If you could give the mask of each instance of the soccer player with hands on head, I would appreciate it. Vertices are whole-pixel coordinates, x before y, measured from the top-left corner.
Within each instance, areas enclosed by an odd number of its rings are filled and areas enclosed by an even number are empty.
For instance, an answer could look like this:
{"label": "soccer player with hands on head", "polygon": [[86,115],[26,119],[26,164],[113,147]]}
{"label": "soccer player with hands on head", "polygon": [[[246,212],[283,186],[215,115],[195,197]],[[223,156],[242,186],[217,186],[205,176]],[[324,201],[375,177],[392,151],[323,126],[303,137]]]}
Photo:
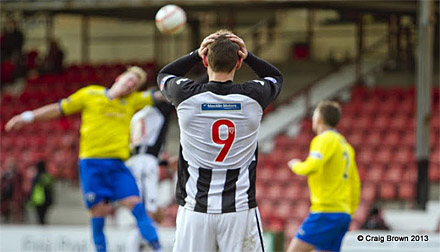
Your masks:
{"label": "soccer player with hands on head", "polygon": [[153,220],[147,215],[145,208],[139,197],[139,191],[133,176],[125,165],[123,161],[129,157],[129,134],[130,120],[134,113],[147,105],[154,105],[156,101],[165,100],[159,91],[153,92],[149,91],[141,92],[136,91],[146,81],[146,73],[139,67],[133,66],[117,77],[114,83],[110,89],[96,85],[91,85],[80,89],[70,96],[55,103],[47,105],[32,111],[27,111],[10,119],[5,126],[6,131],[16,130],[34,121],[43,121],[76,113],[81,113],[82,119],[80,135],[79,171],[82,191],[85,204],[89,211],[94,243],[97,251],[106,251],[106,244],[104,232],[105,217],[111,208],[108,202],[115,201],[131,210],[137,222],[140,232],[155,251],[160,251],[161,249]]}
{"label": "soccer player with hands on head", "polygon": [[[205,38],[198,49],[178,59],[164,67],[158,74],[158,84],[165,97],[176,107],[180,130],[180,149],[178,165],[178,179],[176,189],[176,201],[179,205],[176,223],[176,238],[173,251],[264,251],[261,222],[255,197],[256,167],[258,158],[257,137],[263,111],[279,94],[283,83],[282,74],[276,67],[247,51],[245,43],[241,38],[229,31],[219,30]],[[184,77],[194,65],[201,61],[206,68],[209,80],[201,83]],[[242,83],[233,83],[235,71],[239,69],[244,61],[256,74],[258,78]]]}
{"label": "soccer player with hands on head", "polygon": [[301,251],[311,251],[315,249],[322,251],[340,251],[342,240],[349,227],[351,220],[357,208],[360,198],[360,182],[356,164],[354,150],[342,135],[335,130],[341,116],[341,110],[338,103],[329,101],[321,101],[313,113],[313,131],[318,135],[312,140],[308,157],[303,163],[298,159],[293,159],[288,162],[288,166],[294,173],[308,177],[308,183],[310,190],[311,203],[310,214],[304,221],[288,248],[288,252]]}

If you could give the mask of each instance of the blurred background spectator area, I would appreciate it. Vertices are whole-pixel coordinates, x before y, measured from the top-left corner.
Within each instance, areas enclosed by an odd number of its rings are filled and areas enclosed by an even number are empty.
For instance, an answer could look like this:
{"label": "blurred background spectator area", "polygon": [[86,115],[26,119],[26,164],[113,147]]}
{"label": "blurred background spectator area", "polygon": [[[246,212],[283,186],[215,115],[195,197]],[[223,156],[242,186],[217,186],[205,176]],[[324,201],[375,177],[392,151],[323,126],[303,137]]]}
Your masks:
{"label": "blurred background spectator area", "polygon": [[[270,148],[262,148],[259,158],[256,194],[265,231],[284,232],[286,240],[290,240],[308,212],[309,196],[305,178],[294,175],[286,167],[287,160],[294,157],[307,158],[310,141],[313,137],[310,114],[314,99],[320,97],[341,101],[343,116],[338,129],[355,148],[362,185],[361,203],[350,228],[357,231],[366,220],[371,208],[377,206],[386,214],[387,208],[407,211],[416,207],[418,173],[416,151],[417,91],[416,61],[418,37],[417,1],[366,1],[362,2],[340,1],[255,1],[250,9],[248,1],[218,1],[215,8],[208,1],[193,1],[191,5],[181,1],[175,1],[188,13],[188,22],[182,33],[171,36],[161,35],[154,26],[154,13],[167,1],[72,1],[52,7],[53,1],[2,1],[1,66],[1,138],[0,161],[2,184],[1,210],[4,222],[29,223],[24,214],[24,204],[32,191],[33,167],[39,160],[46,160],[46,169],[58,182],[69,185],[62,193],[69,194],[72,189],[79,190],[77,164],[80,117],[74,116],[44,123],[38,122],[11,133],[4,133],[4,124],[14,115],[64,98],[82,87],[92,84],[110,86],[115,78],[129,65],[141,65],[148,73],[147,87],[155,85],[156,71],[165,64],[199,46],[202,37],[220,28],[228,28],[245,38],[249,50],[273,63],[283,71],[286,83],[281,95],[265,112],[265,120],[269,121],[286,106],[296,104],[295,108],[303,108],[301,115],[271,135]],[[434,72],[429,87],[430,105],[428,175],[429,200],[438,202],[440,178],[440,121],[438,57],[439,53],[438,2],[435,2],[432,59]],[[177,155],[178,137],[177,120],[173,118],[168,139],[167,153]],[[178,205],[170,204],[166,210],[163,226],[174,226]],[[253,73],[246,66],[237,73],[237,80],[253,78]],[[72,202],[66,203],[61,200],[52,207],[55,213],[57,209],[76,208]],[[56,224],[65,223],[61,214],[56,217],[49,216],[49,223]],[[86,223],[87,219],[69,213],[73,216],[71,224]],[[315,87],[324,82],[330,83],[320,89]],[[170,179],[169,175],[162,171],[162,179]],[[392,222],[388,225],[392,229],[400,228]],[[281,120],[273,120],[272,125],[279,124]],[[200,73],[200,69],[194,69],[194,74]],[[80,199],[76,204],[82,206]]]}

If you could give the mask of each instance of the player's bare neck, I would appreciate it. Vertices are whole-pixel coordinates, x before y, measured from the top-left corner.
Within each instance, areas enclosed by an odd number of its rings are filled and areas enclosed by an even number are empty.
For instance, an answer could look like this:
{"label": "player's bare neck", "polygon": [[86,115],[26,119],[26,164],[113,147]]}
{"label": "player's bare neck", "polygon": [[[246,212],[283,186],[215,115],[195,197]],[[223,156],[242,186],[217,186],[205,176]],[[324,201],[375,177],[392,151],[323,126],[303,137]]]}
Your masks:
{"label": "player's bare neck", "polygon": [[230,73],[216,72],[209,71],[208,73],[209,77],[209,81],[215,81],[220,82],[233,81],[234,77],[235,71],[231,71]]}
{"label": "player's bare neck", "polygon": [[320,124],[319,126],[318,124],[317,133],[318,135],[328,130],[330,130],[335,129],[325,124]]}
{"label": "player's bare neck", "polygon": [[107,97],[111,100],[113,100],[115,97],[114,92],[112,88],[110,88],[107,93]]}
{"label": "player's bare neck", "polygon": [[111,100],[113,100],[119,98],[119,95],[118,95],[113,87],[113,86],[108,90],[107,95],[107,97]]}

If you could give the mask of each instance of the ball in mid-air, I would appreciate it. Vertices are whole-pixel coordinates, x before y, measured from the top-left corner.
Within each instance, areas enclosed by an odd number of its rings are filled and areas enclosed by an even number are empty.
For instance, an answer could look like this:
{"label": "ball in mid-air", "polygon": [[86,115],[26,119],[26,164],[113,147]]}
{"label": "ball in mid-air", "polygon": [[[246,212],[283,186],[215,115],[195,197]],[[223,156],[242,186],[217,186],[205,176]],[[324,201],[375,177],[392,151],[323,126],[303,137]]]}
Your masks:
{"label": "ball in mid-air", "polygon": [[178,6],[170,4],[162,7],[159,9],[155,16],[156,26],[161,33],[168,34],[175,34],[183,30],[186,23],[186,14],[184,10]]}

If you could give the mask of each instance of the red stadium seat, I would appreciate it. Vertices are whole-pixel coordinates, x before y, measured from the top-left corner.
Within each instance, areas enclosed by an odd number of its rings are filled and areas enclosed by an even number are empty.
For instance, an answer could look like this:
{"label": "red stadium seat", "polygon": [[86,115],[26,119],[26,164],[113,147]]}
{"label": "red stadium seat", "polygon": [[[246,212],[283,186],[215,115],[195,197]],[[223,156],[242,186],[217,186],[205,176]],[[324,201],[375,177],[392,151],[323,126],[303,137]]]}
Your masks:
{"label": "red stadium seat", "polygon": [[394,147],[398,145],[400,141],[400,136],[399,132],[392,130],[390,130],[385,133],[384,138],[382,144],[388,146]]}
{"label": "red stadium seat", "polygon": [[398,97],[390,96],[382,102],[380,110],[380,113],[384,115],[391,116],[395,115],[396,113],[400,108],[399,108],[401,101]]}
{"label": "red stadium seat", "polygon": [[373,115],[377,114],[377,112],[381,110],[381,103],[380,99],[376,97],[373,97],[369,99],[368,102],[364,103],[362,110],[363,114],[369,115]]}
{"label": "red stadium seat", "polygon": [[384,165],[388,164],[391,160],[393,156],[393,155],[390,148],[385,146],[379,149],[375,156],[375,162],[377,162]]}
{"label": "red stadium seat", "polygon": [[440,120],[439,111],[437,110],[432,112],[432,116],[430,121],[430,125],[432,129],[432,130],[437,131],[439,130],[440,126]]}
{"label": "red stadium seat", "polygon": [[361,132],[355,131],[357,132],[352,132],[352,134],[347,138],[348,142],[352,144],[355,149],[357,149],[361,146],[362,146],[364,140],[365,140],[362,132]]}
{"label": "red stadium seat", "polygon": [[285,149],[286,148],[290,148],[292,144],[292,139],[288,136],[284,134],[279,134],[281,135],[276,136],[275,140],[275,144],[276,148],[281,148]]}
{"label": "red stadium seat", "polygon": [[396,150],[393,160],[393,161],[397,162],[401,164],[405,164],[414,163],[415,161],[415,155],[413,150],[412,152],[412,148],[408,148],[407,146],[405,147],[400,147],[400,148]]}
{"label": "red stadium seat", "polygon": [[440,148],[438,145],[437,148],[434,149],[430,155],[430,162],[434,164],[440,165]]}
{"label": "red stadium seat", "polygon": [[360,150],[357,155],[357,159],[360,165],[369,165],[373,160],[374,162],[374,156],[375,154],[373,150],[369,148],[364,148]]}
{"label": "red stadium seat", "polygon": [[271,219],[274,215],[274,202],[270,200],[261,200],[258,204],[259,211],[262,219],[267,221],[267,220]]}
{"label": "red stadium seat", "polygon": [[361,201],[369,202],[373,201],[376,197],[377,191],[376,185],[375,183],[367,182],[362,184],[361,195]]}
{"label": "red stadium seat", "polygon": [[283,186],[281,184],[273,183],[269,187],[266,192],[269,199],[276,200],[280,200],[281,197],[284,192]]}
{"label": "red stadium seat", "polygon": [[373,122],[372,129],[375,131],[379,132],[385,129],[387,129],[387,126],[388,128],[390,124],[390,120],[389,116],[383,115],[379,115],[381,116],[376,117]]}
{"label": "red stadium seat", "polygon": [[303,184],[302,182],[300,197],[299,199],[305,201],[309,201],[310,199],[310,192],[307,184],[305,180]]}
{"label": "red stadium seat", "polygon": [[389,168],[385,173],[385,181],[395,183],[399,182],[402,178],[402,166],[399,164],[389,164],[390,167]]}
{"label": "red stadium seat", "polygon": [[405,98],[406,96],[405,90],[400,87],[393,87],[388,90],[388,95],[391,97],[395,97],[397,99],[401,100]]}
{"label": "red stadium seat", "polygon": [[3,151],[10,150],[14,148],[14,138],[12,136],[6,135],[2,135],[1,140],[1,150]]}
{"label": "red stadium seat", "polygon": [[390,200],[394,199],[396,195],[395,184],[390,182],[383,182],[380,184],[379,193],[379,198],[385,200]]}
{"label": "red stadium seat", "polygon": [[271,169],[264,168],[262,169],[258,169],[257,172],[257,181],[259,181],[264,184],[268,184],[272,182],[272,178],[274,171]]}
{"label": "red stadium seat", "polygon": [[271,218],[273,219],[270,219],[268,227],[267,225],[267,230],[274,232],[279,232],[283,231],[284,227],[284,221],[282,219],[276,218]]}
{"label": "red stadium seat", "polygon": [[372,120],[369,116],[365,115],[361,115],[360,117],[353,121],[353,128],[354,128],[361,131],[367,131],[372,124]]}
{"label": "red stadium seat", "polygon": [[310,143],[314,136],[313,135],[310,131],[310,129],[304,132],[302,132],[295,138],[294,139],[294,143],[299,146],[308,150]]}
{"label": "red stadium seat", "polygon": [[401,181],[404,182],[414,183],[417,181],[418,173],[417,168],[415,164],[415,163],[411,165],[409,165],[407,166],[402,169],[402,173],[403,173]]}
{"label": "red stadium seat", "polygon": [[287,184],[292,182],[296,180],[296,178],[295,177],[299,175],[292,174],[294,173],[288,169],[287,164],[283,164],[285,165],[281,167],[271,174],[271,179],[276,183],[283,184]]}
{"label": "red stadium seat", "polygon": [[371,148],[375,148],[379,146],[383,143],[383,139],[381,134],[380,131],[373,131],[367,136],[364,142],[364,145],[369,147]]}
{"label": "red stadium seat", "polygon": [[[431,129],[430,136],[430,147],[431,149],[435,149],[440,146],[440,130],[437,130]],[[437,151],[439,151],[438,149]]]}
{"label": "red stadium seat", "polygon": [[340,132],[347,136],[347,134],[346,133],[352,130],[353,118],[353,116],[345,115],[342,111],[343,115],[340,122],[338,123],[337,128]]}
{"label": "red stadium seat", "polygon": [[435,163],[431,162],[429,166],[429,180],[432,182],[439,182],[440,180],[440,165],[439,163]]}
{"label": "red stadium seat", "polygon": [[287,166],[287,162],[291,158],[286,155],[286,151],[289,151],[284,149],[279,148],[275,148],[271,153],[274,159],[276,167],[285,167]]}
{"label": "red stadium seat", "polygon": [[263,183],[259,182],[259,180],[258,179],[255,186],[256,196],[257,202],[266,197],[267,197],[266,187]]}
{"label": "red stadium seat", "polygon": [[275,215],[276,217],[281,219],[284,220],[288,219],[292,214],[292,209],[293,209],[290,202],[288,201],[281,201],[275,208]]}
{"label": "red stadium seat", "polygon": [[301,184],[297,183],[290,183],[285,187],[284,192],[282,195],[282,199],[284,200],[288,200],[293,201],[302,198],[301,195],[303,191],[302,192]]}
{"label": "red stadium seat", "polygon": [[364,181],[365,179],[366,174],[367,172],[363,165],[359,166],[358,164],[358,173],[361,181]]}
{"label": "red stadium seat", "polygon": [[366,87],[364,86],[359,86],[361,85],[354,87],[352,90],[352,100],[363,99],[364,99],[368,98],[369,94],[369,93]]}
{"label": "red stadium seat", "polygon": [[260,155],[259,157],[258,164],[258,168],[259,166],[257,173],[261,170],[263,169],[267,169],[268,171],[266,172],[270,172],[270,170],[272,170],[276,168],[276,161],[271,154],[267,155]]}
{"label": "red stadium seat", "polygon": [[415,197],[415,184],[411,183],[400,183],[398,186],[398,198],[405,200],[413,200]]}
{"label": "red stadium seat", "polygon": [[390,119],[389,129],[398,131],[403,130],[407,130],[409,126],[410,121],[406,115],[403,115],[400,114],[396,115],[391,118]]}
{"label": "red stadium seat", "polygon": [[383,164],[375,163],[377,164],[372,164],[368,170],[367,168],[366,181],[373,182],[378,182],[382,180],[383,178],[384,165]]}
{"label": "red stadium seat", "polygon": [[384,89],[384,88],[377,86],[375,86],[370,92],[372,96],[372,98],[376,98],[377,99],[382,100],[387,96],[388,90]]}

